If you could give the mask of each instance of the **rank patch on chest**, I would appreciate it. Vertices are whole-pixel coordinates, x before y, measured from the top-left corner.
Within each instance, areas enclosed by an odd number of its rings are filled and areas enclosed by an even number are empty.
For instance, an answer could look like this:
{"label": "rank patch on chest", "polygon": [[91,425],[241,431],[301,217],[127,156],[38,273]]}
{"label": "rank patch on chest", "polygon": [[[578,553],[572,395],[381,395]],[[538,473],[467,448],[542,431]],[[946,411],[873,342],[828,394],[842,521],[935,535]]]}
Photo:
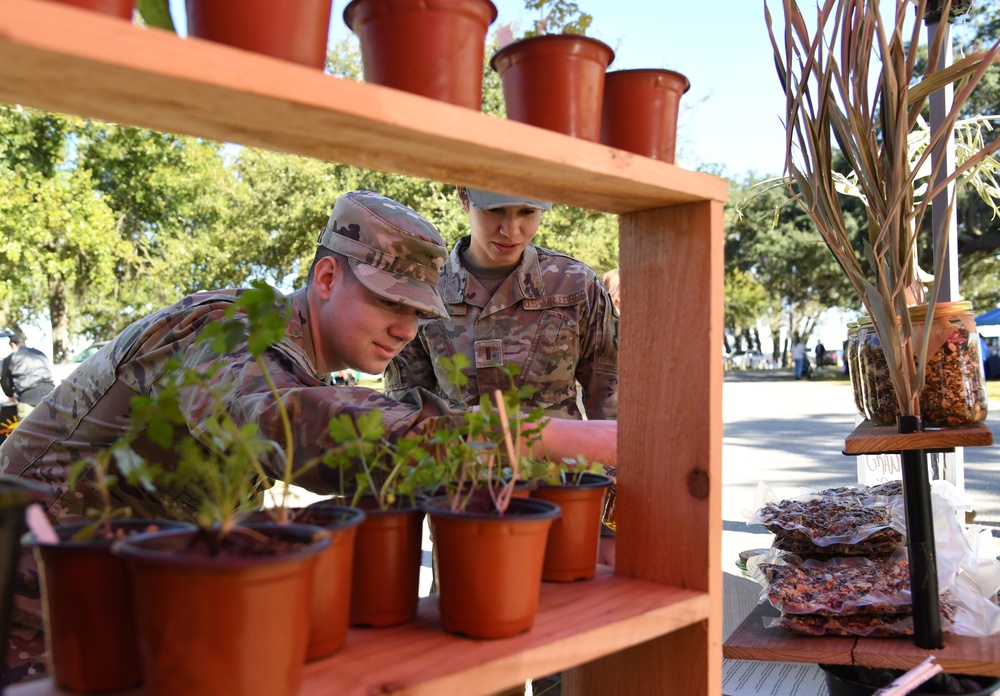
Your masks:
{"label": "rank patch on chest", "polygon": [[503,343],[501,339],[489,340],[483,340],[475,341],[476,367],[478,368],[503,367],[504,363],[503,352]]}

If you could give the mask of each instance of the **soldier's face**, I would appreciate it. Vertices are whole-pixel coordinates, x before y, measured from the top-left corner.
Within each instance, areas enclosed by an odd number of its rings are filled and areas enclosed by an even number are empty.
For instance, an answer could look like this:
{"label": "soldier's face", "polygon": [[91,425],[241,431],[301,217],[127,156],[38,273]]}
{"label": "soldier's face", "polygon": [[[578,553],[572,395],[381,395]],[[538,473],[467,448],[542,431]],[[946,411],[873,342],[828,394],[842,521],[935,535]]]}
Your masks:
{"label": "soldier's face", "polygon": [[463,200],[463,208],[469,215],[471,238],[469,250],[470,261],[478,266],[486,268],[499,268],[517,265],[524,250],[532,240],[539,228],[542,210],[530,207],[508,206],[490,209],[478,209]]}
{"label": "soldier's face", "polygon": [[333,372],[341,369],[350,368],[373,374],[381,374],[390,360],[415,338],[417,332],[418,312],[415,308],[385,299],[367,289],[357,279],[345,277],[338,268],[332,273],[321,272],[318,266],[313,287],[318,299],[314,327],[318,340],[314,339],[317,355],[321,355],[323,364],[317,366],[324,372]]}

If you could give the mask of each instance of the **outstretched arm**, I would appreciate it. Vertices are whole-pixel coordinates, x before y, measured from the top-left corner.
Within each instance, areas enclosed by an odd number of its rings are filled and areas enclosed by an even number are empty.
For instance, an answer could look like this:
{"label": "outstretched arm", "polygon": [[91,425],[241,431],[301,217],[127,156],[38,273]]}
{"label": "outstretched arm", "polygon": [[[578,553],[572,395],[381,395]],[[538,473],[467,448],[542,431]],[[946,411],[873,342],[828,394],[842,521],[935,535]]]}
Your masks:
{"label": "outstretched arm", "polygon": [[546,456],[554,461],[582,456],[589,461],[598,462],[606,466],[615,466],[617,462],[617,422],[608,420],[579,420],[549,419],[543,429],[541,441],[535,444],[532,452],[532,456]]}

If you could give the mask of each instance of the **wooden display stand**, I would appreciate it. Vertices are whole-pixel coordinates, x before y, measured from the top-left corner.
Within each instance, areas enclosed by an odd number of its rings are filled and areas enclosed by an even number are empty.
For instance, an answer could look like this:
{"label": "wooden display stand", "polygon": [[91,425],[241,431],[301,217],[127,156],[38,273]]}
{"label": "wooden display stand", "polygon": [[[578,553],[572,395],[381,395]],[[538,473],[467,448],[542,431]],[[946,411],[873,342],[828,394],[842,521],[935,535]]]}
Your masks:
{"label": "wooden display stand", "polygon": [[[38,0],[0,0],[0,101],[431,178],[620,214],[620,256],[624,305],[621,327],[617,569],[589,583],[544,586],[537,623],[530,632],[509,640],[471,641],[440,633],[433,599],[425,600],[416,623],[383,631],[352,631],[340,654],[308,666],[302,694],[488,694],[563,669],[565,694],[717,694],[721,692],[721,508],[723,269],[723,206],[728,190],[723,180],[592,143],[382,87],[332,77],[304,67]],[[48,680],[7,690],[12,695],[58,693]]]}
{"label": "wooden display stand", "polygon": [[[948,673],[1000,676],[1000,641],[993,638],[978,638],[945,634],[943,648],[931,650],[917,647],[912,637],[888,638],[836,637],[801,637],[779,628],[765,629],[763,623],[764,618],[780,616],[780,612],[769,604],[765,603],[758,606],[729,637],[724,646],[724,657],[767,661],[804,662],[909,669],[931,656]],[[894,426],[877,426],[865,420],[846,438],[844,453],[848,455],[875,454],[918,450],[927,451],[945,451],[961,446],[988,446],[993,444],[992,430],[984,425],[900,434]]]}

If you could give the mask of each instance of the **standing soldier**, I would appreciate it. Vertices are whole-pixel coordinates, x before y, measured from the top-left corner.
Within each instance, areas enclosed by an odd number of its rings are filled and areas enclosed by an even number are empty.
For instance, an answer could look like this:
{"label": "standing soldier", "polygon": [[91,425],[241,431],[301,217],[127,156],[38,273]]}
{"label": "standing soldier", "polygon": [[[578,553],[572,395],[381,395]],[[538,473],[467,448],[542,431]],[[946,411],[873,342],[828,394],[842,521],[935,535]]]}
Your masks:
{"label": "standing soldier", "polygon": [[[608,292],[590,266],[568,256],[530,244],[540,225],[542,211],[551,210],[551,203],[462,187],[457,191],[463,209],[469,217],[470,235],[458,240],[437,285],[449,316],[422,318],[417,338],[390,363],[385,375],[387,395],[398,396],[413,387],[423,387],[447,399],[453,407],[465,409],[478,404],[480,394],[509,388],[507,367],[517,367],[516,385],[534,388],[533,395],[523,402],[526,410],[542,407],[549,416],[566,419],[615,419],[617,412],[618,319]],[[461,353],[466,355],[473,364],[466,371],[469,382],[460,388],[449,383],[439,359]]]}

